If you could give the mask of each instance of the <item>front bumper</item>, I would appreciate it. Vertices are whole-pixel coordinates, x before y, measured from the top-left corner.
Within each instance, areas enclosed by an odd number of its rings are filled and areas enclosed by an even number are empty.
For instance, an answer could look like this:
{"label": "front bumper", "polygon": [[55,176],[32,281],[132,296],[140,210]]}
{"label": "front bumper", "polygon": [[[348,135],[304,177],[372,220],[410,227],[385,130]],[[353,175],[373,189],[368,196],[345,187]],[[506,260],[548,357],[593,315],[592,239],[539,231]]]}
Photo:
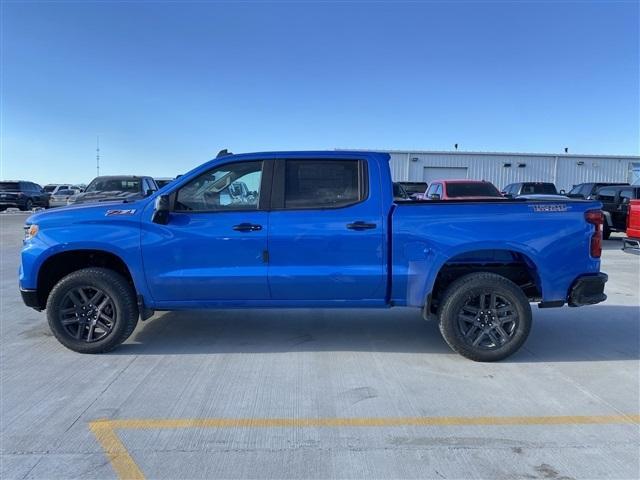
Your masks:
{"label": "front bumper", "polygon": [[40,303],[38,295],[37,290],[29,289],[22,289],[21,287],[20,291],[22,298],[24,304],[29,307],[33,308],[38,311],[42,311],[42,307]]}
{"label": "front bumper", "polygon": [[569,306],[573,307],[596,304],[604,301],[608,298],[604,293],[604,286],[608,279],[607,273],[599,273],[596,275],[587,275],[579,277],[574,283],[570,290],[568,301]]}

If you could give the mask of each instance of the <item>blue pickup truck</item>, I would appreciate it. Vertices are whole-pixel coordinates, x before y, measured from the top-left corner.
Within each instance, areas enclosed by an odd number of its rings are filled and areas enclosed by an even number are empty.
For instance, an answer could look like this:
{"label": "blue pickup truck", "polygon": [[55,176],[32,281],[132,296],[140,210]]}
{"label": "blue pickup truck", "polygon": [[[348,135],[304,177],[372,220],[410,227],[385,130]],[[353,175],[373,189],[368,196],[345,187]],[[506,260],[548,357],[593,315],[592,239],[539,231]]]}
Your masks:
{"label": "blue pickup truck", "polygon": [[26,222],[19,283],[25,305],[46,311],[50,328],[60,342],[77,353],[105,353],[130,337],[139,319],[146,320],[157,310],[276,307],[366,308],[411,307],[421,309],[423,317],[438,321],[443,337],[453,350],[475,361],[496,361],[511,355],[525,342],[532,324],[531,302],[543,307],[578,306],[603,302],[606,275],[599,272],[603,221],[600,202],[570,199],[549,201],[504,200],[394,201],[388,154],[370,152],[280,152],[233,155],[226,153],[186,174],[150,196],[139,201],[73,206],[33,215]]}

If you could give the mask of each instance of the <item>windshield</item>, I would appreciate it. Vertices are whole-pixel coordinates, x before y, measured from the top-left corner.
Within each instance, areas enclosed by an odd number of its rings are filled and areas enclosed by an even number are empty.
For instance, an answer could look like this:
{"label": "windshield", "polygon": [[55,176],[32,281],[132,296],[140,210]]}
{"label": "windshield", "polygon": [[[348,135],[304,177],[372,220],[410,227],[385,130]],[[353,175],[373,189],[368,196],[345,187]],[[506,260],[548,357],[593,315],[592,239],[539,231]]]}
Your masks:
{"label": "windshield", "polygon": [[20,190],[19,185],[17,182],[0,182],[0,191],[18,191]]}
{"label": "windshield", "polygon": [[549,194],[556,195],[557,191],[554,185],[550,183],[529,183],[522,186],[521,194]]}
{"label": "windshield", "polygon": [[140,179],[122,178],[97,178],[92,181],[85,191],[86,192],[107,192],[116,191],[137,193],[141,191],[140,183]]}
{"label": "windshield", "polygon": [[417,193],[423,193],[426,191],[427,187],[427,183],[401,183],[401,185],[409,195]]}
{"label": "windshield", "polygon": [[48,193],[49,193],[53,192],[56,188],[56,186],[54,185],[48,185],[44,187],[44,191]]}
{"label": "windshield", "polygon": [[480,196],[485,197],[500,197],[502,196],[495,186],[490,183],[482,182],[484,183],[448,183],[446,186],[447,195],[450,197],[476,197]]}

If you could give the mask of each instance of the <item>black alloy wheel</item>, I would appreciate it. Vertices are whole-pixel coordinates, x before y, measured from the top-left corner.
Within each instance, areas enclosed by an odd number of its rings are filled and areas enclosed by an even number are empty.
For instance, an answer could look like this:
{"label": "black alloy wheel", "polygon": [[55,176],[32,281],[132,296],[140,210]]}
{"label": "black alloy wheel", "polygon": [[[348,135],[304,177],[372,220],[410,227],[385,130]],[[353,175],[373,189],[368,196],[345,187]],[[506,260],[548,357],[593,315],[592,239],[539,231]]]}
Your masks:
{"label": "black alloy wheel", "polygon": [[473,347],[490,350],[498,348],[506,344],[513,336],[517,328],[519,320],[517,311],[509,300],[500,295],[488,291],[469,298],[459,310],[458,315],[458,327],[466,343]]}
{"label": "black alloy wheel", "polygon": [[67,334],[76,339],[89,343],[95,342],[104,339],[112,332],[117,321],[117,311],[112,298],[102,290],[88,285],[77,287],[69,291],[63,298],[59,312],[59,320]]}

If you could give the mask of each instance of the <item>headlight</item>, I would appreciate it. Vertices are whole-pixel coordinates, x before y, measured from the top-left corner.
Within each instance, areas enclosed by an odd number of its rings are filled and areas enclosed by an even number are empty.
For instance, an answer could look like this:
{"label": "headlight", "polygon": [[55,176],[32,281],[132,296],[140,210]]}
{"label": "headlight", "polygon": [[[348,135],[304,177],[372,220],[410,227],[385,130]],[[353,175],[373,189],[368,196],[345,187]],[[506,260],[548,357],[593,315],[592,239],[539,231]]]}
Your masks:
{"label": "headlight", "polygon": [[24,240],[26,241],[31,239],[36,236],[39,230],[39,228],[37,224],[33,224],[29,225],[25,225],[24,228]]}

